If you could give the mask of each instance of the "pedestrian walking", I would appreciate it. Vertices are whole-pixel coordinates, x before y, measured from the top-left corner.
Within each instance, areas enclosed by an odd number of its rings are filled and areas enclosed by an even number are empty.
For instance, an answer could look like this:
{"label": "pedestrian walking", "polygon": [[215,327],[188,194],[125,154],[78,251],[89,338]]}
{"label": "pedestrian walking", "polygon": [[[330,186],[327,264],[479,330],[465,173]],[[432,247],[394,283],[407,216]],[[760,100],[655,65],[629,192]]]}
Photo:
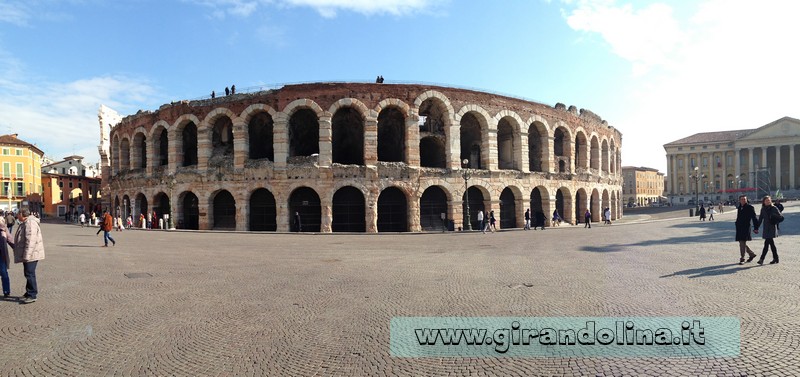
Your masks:
{"label": "pedestrian walking", "polygon": [[546,218],[544,212],[540,211],[536,211],[535,216],[535,221],[534,230],[536,230],[537,226],[541,226],[541,230],[545,230],[546,220]]}
{"label": "pedestrian walking", "polygon": [[9,211],[5,214],[6,225],[8,229],[9,234],[12,234],[14,225],[16,224],[16,219],[13,213]]}
{"label": "pedestrian walking", "polygon": [[[756,234],[758,232],[759,224],[755,212],[754,207],[748,203],[746,195],[741,195],[739,198],[739,205],[737,208],[737,214],[735,222],[735,227],[736,231],[735,240],[739,243],[740,257],[739,264],[750,263],[757,255],[747,246],[746,242],[751,240],[750,222]],[[749,258],[745,261],[745,253],[749,254]]]}
{"label": "pedestrian walking", "polygon": [[127,227],[128,229],[132,229],[132,215],[129,215],[127,218]]}
{"label": "pedestrian walking", "polygon": [[301,218],[299,212],[295,212],[294,218],[294,222],[295,232],[302,232],[302,227]]}
{"label": "pedestrian walking", "polygon": [[90,226],[96,226],[97,224],[97,219],[96,212],[92,211],[91,216],[90,222]]}
{"label": "pedestrian walking", "polygon": [[86,217],[85,213],[81,213],[79,217],[80,226],[83,228],[85,224],[86,218]]}
{"label": "pedestrian walking", "polygon": [[709,211],[708,209],[709,217],[709,221],[713,221],[714,219],[714,214],[716,214],[717,213],[713,206],[709,206]]}
{"label": "pedestrian walking", "polygon": [[121,231],[124,230],[123,222],[121,216],[117,216],[115,220],[117,229],[117,231]]}
{"label": "pedestrian walking", "polygon": [[482,210],[478,210],[480,211],[477,214],[477,221],[478,221],[481,232],[485,234],[484,219],[484,214]]}
{"label": "pedestrian walking", "polygon": [[15,263],[22,263],[23,267],[24,275],[26,279],[26,292],[23,296],[21,303],[26,304],[32,303],[37,300],[38,292],[38,287],[36,277],[36,268],[39,261],[45,258],[44,244],[38,219],[30,216],[30,210],[25,207],[18,212],[17,217],[20,223],[15,235],[13,244]]}
{"label": "pedestrian walking", "polygon": [[759,224],[763,225],[762,230],[762,237],[764,240],[764,245],[761,256],[758,262],[759,265],[763,265],[764,260],[767,253],[768,248],[771,249],[773,260],[768,264],[775,264],[779,263],[779,259],[776,246],[774,242],[774,238],[777,237],[777,232],[776,225],[783,221],[784,217],[777,208],[772,204],[771,197],[768,195],[762,198],[762,206],[758,220]]}
{"label": "pedestrian walking", "polygon": [[557,209],[553,211],[552,220],[553,226],[560,226],[561,222],[561,218],[559,214]]}
{"label": "pedestrian walking", "polygon": [[8,298],[10,295],[10,281],[8,273],[8,268],[10,264],[10,260],[7,243],[10,239],[10,234],[6,226],[5,216],[0,216],[0,279],[2,282],[2,289],[4,298]]}
{"label": "pedestrian walking", "polygon": [[611,212],[609,207],[606,207],[604,211],[604,216],[605,224],[609,225],[613,224],[611,222]]}
{"label": "pedestrian walking", "polygon": [[699,214],[701,222],[706,220],[706,211],[704,206],[702,204],[699,209]]}
{"label": "pedestrian walking", "polygon": [[589,209],[587,208],[584,214],[585,222],[585,228],[591,228],[591,213]]}
{"label": "pedestrian walking", "polygon": [[530,213],[530,209],[528,207],[525,212],[525,223],[524,230],[530,230],[531,217]]}
{"label": "pedestrian walking", "polygon": [[494,211],[492,210],[489,215],[489,228],[492,233],[493,233],[497,230],[496,223],[496,219],[494,215]]}
{"label": "pedestrian walking", "polygon": [[103,218],[103,222],[102,229],[104,233],[104,247],[108,247],[109,239],[115,247],[115,240],[110,236],[110,232],[114,229],[114,219],[108,211],[105,211]]}

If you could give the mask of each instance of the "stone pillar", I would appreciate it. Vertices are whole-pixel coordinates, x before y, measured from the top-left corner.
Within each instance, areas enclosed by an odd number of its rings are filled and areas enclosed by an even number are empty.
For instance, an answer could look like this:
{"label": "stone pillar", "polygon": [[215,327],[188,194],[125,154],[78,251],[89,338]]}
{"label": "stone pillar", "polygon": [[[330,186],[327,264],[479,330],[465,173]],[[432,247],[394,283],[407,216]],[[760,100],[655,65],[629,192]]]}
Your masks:
{"label": "stone pillar", "polygon": [[519,198],[515,198],[515,228],[523,228],[525,224],[525,218],[524,214],[526,208],[529,208],[529,202],[526,203],[525,199]]}
{"label": "stone pillar", "polygon": [[275,170],[286,170],[287,166],[287,160],[289,156],[288,122],[288,118],[286,114],[280,111],[273,120],[273,136],[274,158],[275,160],[273,165]]}
{"label": "stone pillar", "polygon": [[[463,220],[463,201],[459,200],[448,202],[447,216],[454,221],[454,230],[458,230],[459,226],[463,228],[464,221]],[[455,191],[453,194],[453,198],[457,197]]]}
{"label": "stone pillar", "polygon": [[275,192],[274,194],[276,201],[276,232],[290,232],[290,218],[288,200],[288,195],[290,195],[290,192],[283,193]]}
{"label": "stone pillar", "polygon": [[370,116],[366,119],[364,129],[364,143],[363,147],[364,153],[363,160],[364,158],[364,164],[368,166],[375,166],[378,161],[378,155],[377,151],[378,147],[377,114],[373,116],[374,110],[370,110]]}
{"label": "stone pillar", "polygon": [[318,165],[321,167],[330,167],[332,163],[332,121],[330,114],[319,118],[319,156]]}
{"label": "stone pillar", "polygon": [[762,156],[761,161],[760,168],[765,168],[768,166],[767,161],[767,147],[761,147],[762,152]]}
{"label": "stone pillar", "polygon": [[712,151],[712,153],[710,153],[709,170],[710,185],[709,186],[709,192],[713,193],[714,192],[716,187],[715,166],[715,155]]}
{"label": "stone pillar", "polygon": [[[445,127],[446,133],[446,143],[445,147],[446,159],[446,165],[449,169],[454,170],[461,169],[460,146],[460,126],[455,126],[451,125],[450,127]],[[451,120],[451,124],[456,123]]]}
{"label": "stone pillar", "polygon": [[179,165],[179,162],[182,158],[182,140],[178,140],[177,133],[173,129],[168,132],[168,161],[167,170],[168,174],[173,174],[176,172]]}
{"label": "stone pillar", "polygon": [[321,214],[320,233],[332,233],[332,196],[326,195],[321,198]]}
{"label": "stone pillar", "polygon": [[569,159],[569,168],[568,168],[570,173],[575,173],[576,171],[577,164],[575,156],[575,142],[571,139],[568,144],[569,144],[569,148],[568,146],[570,158]]}
{"label": "stone pillar", "polygon": [[[419,125],[418,127],[419,118],[418,114],[414,113],[406,119],[405,126],[405,161],[409,166],[416,167],[420,167],[420,152],[419,145],[420,141],[419,134]],[[447,153],[447,149],[445,145],[445,153]]]}
{"label": "stone pillar", "polygon": [[152,176],[155,168],[156,168],[158,163],[156,155],[155,137],[151,137],[153,138],[145,139],[146,151],[146,164],[145,168],[146,176]]}
{"label": "stone pillar", "polygon": [[498,170],[499,155],[498,154],[497,132],[496,123],[492,119],[487,121],[491,123],[495,123],[494,126],[490,125],[482,144],[481,157],[481,165],[483,169],[488,169],[494,171]]}
{"label": "stone pillar", "polygon": [[522,132],[520,136],[520,161],[518,166],[519,170],[524,173],[528,173],[532,171],[530,164],[529,148],[528,141],[529,136],[527,132]]}
{"label": "stone pillar", "polygon": [[789,185],[792,190],[796,188],[796,172],[795,149],[795,145],[790,145],[789,154]]}
{"label": "stone pillar", "polygon": [[208,123],[203,120],[198,127],[197,133],[198,139],[198,160],[197,169],[202,175],[208,168],[208,164],[212,151],[212,143],[211,138],[213,133]]}
{"label": "stone pillar", "polygon": [[741,174],[741,165],[740,160],[741,158],[740,153],[740,149],[736,147],[734,154],[734,175],[735,173],[734,181],[736,185],[735,189],[741,188],[739,183],[737,182],[740,178]]}
{"label": "stone pillar", "polygon": [[[233,160],[235,169],[243,169],[246,161],[249,157],[249,137],[247,127],[249,126],[239,116],[233,120],[234,156]],[[237,222],[237,231],[238,229],[238,220]]]}
{"label": "stone pillar", "polygon": [[781,189],[782,187],[781,172],[781,150],[782,146],[778,145],[774,147],[776,151],[775,154],[775,173],[776,171],[775,178],[775,182],[777,189]]}
{"label": "stone pillar", "polygon": [[211,221],[213,214],[213,208],[210,207],[207,197],[198,192],[199,193],[195,193],[198,197],[198,205],[199,217],[198,226],[199,230],[208,230],[212,229],[213,225]]}
{"label": "stone pillar", "polygon": [[366,230],[367,233],[377,233],[378,231],[377,225],[378,209],[377,203],[380,192],[377,187],[371,187],[365,198],[366,202],[365,212]]}
{"label": "stone pillar", "polygon": [[411,232],[421,232],[420,213],[420,198],[413,194],[408,203],[408,230]]}
{"label": "stone pillar", "polygon": [[747,176],[748,187],[755,187],[754,177],[754,148],[748,148],[748,156],[749,160],[748,169],[748,178]]}
{"label": "stone pillar", "polygon": [[236,196],[236,190],[231,190],[234,195],[235,201],[235,223],[236,221],[235,230],[238,231],[247,231],[249,228],[249,224],[248,198],[246,198],[246,190],[240,190],[243,191],[240,196]]}
{"label": "stone pillar", "polygon": [[544,136],[542,139],[542,145],[543,149],[542,154],[542,171],[547,172],[554,173],[558,171],[557,164],[553,163],[555,161],[553,152],[554,148],[554,137]]}

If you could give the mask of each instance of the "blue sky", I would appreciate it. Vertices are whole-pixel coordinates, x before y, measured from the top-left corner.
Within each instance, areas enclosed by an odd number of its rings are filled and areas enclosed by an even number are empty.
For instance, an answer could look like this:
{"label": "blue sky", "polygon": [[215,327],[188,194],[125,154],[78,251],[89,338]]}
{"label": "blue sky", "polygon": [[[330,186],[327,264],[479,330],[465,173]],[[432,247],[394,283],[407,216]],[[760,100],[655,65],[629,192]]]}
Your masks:
{"label": "blue sky", "polygon": [[379,73],[389,82],[427,82],[503,93],[552,105],[559,102],[591,110],[622,132],[623,165],[650,166],[666,171],[663,144],[698,132],[759,127],[784,116],[800,117],[800,78],[795,15],[800,14],[800,1],[699,0],[695,1],[535,0],[483,1],[369,0],[3,0],[0,9],[0,133],[16,132],[56,159],[75,153],[97,162],[99,137],[97,109],[103,103],[128,116],[140,109],[153,110],[168,102],[206,96],[234,83],[238,88],[285,83],[327,81],[372,81]]}

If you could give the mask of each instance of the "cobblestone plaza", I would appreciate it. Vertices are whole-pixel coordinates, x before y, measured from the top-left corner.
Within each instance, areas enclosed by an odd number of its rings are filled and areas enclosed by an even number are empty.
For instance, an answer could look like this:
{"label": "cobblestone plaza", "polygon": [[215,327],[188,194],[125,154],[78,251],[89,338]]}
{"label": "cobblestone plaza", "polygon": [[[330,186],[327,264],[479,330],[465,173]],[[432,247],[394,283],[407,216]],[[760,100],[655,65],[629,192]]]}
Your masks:
{"label": "cobblestone plaza", "polygon": [[[42,375],[319,376],[462,376],[629,376],[791,376],[800,374],[800,317],[799,204],[786,206],[783,235],[775,240],[782,260],[778,265],[739,264],[733,224],[735,213],[731,208],[711,223],[687,217],[653,221],[556,228],[533,231],[516,230],[497,233],[337,234],[130,231],[114,232],[116,247],[103,248],[96,230],[49,222],[42,225],[48,258],[38,264],[39,301],[23,306],[12,300],[0,301],[0,376]],[[529,317],[589,316],[734,316],[741,320],[741,354],[736,358],[397,358],[389,354],[389,325],[391,318],[412,316]],[[24,285],[21,264],[11,266],[12,295],[21,295]],[[757,237],[750,246],[759,253],[763,242]]]}

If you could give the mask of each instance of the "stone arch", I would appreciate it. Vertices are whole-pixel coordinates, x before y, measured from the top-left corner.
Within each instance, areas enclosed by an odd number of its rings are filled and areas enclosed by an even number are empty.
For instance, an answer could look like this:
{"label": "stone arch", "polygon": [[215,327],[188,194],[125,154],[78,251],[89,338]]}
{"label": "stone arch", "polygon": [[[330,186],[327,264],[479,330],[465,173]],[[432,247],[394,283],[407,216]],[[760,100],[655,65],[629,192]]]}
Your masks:
{"label": "stone arch", "polygon": [[568,187],[562,186],[556,190],[555,194],[555,210],[557,210],[560,217],[565,221],[572,224],[575,224],[577,220],[574,217],[574,213],[573,209],[574,205],[574,200],[570,191]]}
{"label": "stone arch", "polygon": [[277,202],[275,197],[271,190],[263,187],[258,187],[250,192],[248,201],[249,209],[248,213],[249,221],[249,231],[277,231]]}
{"label": "stone arch", "polygon": [[498,168],[503,169],[521,170],[522,166],[521,160],[522,142],[521,128],[522,120],[516,113],[508,110],[503,110],[496,115],[494,124],[497,124],[497,142]]}
{"label": "stone arch", "polygon": [[367,118],[364,114],[369,110],[359,101],[354,101],[358,103],[350,104],[345,98],[331,106],[332,115],[331,124],[331,136],[332,162],[348,165],[350,164],[359,165],[364,165],[364,155],[365,133]]}
{"label": "stone arch", "polygon": [[553,156],[554,162],[558,168],[556,172],[565,173],[569,173],[570,161],[572,153],[571,148],[573,137],[569,127],[563,122],[558,121],[553,132]]}
{"label": "stone arch", "polygon": [[127,137],[123,137],[120,143],[120,170],[131,170],[131,148],[129,139]]}
{"label": "stone arch", "polygon": [[576,190],[574,200],[574,216],[576,223],[582,223],[584,220],[584,214],[588,206],[589,195],[587,193],[585,188],[581,187]]}
{"label": "stone arch", "polygon": [[[468,220],[472,230],[480,230],[480,223],[477,219],[478,212],[483,211],[485,224],[488,223],[489,214],[486,208],[486,204],[491,203],[491,193],[486,187],[480,184],[476,184],[469,187],[466,191],[470,194],[463,193],[461,198],[462,206],[467,202],[469,206],[468,219],[464,220],[464,225]],[[467,209],[462,207],[462,213],[467,213]],[[467,201],[467,196],[469,197]]]}
{"label": "stone arch", "polygon": [[606,173],[610,172],[609,171],[609,147],[607,139],[604,137],[601,141],[601,170]]}
{"label": "stone arch", "polygon": [[178,166],[193,166],[198,164],[198,149],[199,145],[198,132],[199,119],[195,116],[190,114],[180,116],[173,124],[172,131],[172,139],[174,140],[176,155],[176,162]]}
{"label": "stone arch", "polygon": [[490,166],[489,162],[488,133],[491,126],[489,121],[492,119],[485,110],[476,105],[465,105],[456,115],[456,120],[459,125],[460,133],[460,154],[459,161],[469,160],[469,167],[477,169],[488,169]]}
{"label": "stone arch", "polygon": [[143,128],[139,128],[134,132],[132,150],[131,156],[132,158],[132,169],[147,169],[147,132]]}
{"label": "stone arch", "polygon": [[223,156],[232,158],[234,151],[234,124],[238,118],[233,112],[226,108],[217,108],[208,113],[201,125],[201,127],[207,128],[198,130],[200,135],[204,135],[211,148],[210,153],[211,157]]}
{"label": "stone arch", "polygon": [[133,209],[134,222],[140,227],[144,228],[145,227],[140,215],[143,215],[145,223],[149,215],[148,206],[148,202],[147,197],[144,193],[140,192],[135,195],[135,205]]}
{"label": "stone arch", "polygon": [[150,132],[151,148],[154,166],[159,167],[168,165],[169,149],[169,124],[162,120],[155,123]]}
{"label": "stone arch", "polygon": [[405,162],[406,138],[406,120],[408,116],[408,105],[405,108],[394,105],[387,105],[380,108],[377,119],[377,153],[378,161],[395,162]]}
{"label": "stone arch", "polygon": [[391,185],[382,189],[377,200],[377,224],[378,232],[408,232],[408,196],[405,190],[396,186]]}
{"label": "stone arch", "polygon": [[534,172],[543,172],[547,170],[546,161],[546,152],[548,149],[548,143],[546,142],[549,133],[548,128],[545,124],[538,120],[535,121],[529,124],[528,133],[528,155],[529,171]]}
{"label": "stone arch", "polygon": [[180,229],[184,229],[199,230],[199,197],[191,191],[187,190],[178,195],[178,210],[177,227]]}
{"label": "stone arch", "polygon": [[288,115],[287,134],[289,145],[289,157],[308,156],[319,153],[320,119],[320,115],[324,112],[315,104],[316,108],[307,106],[291,108],[292,112]]}
{"label": "stone arch", "polygon": [[431,135],[432,136],[427,136],[420,139],[419,149],[420,153],[420,167],[446,168],[446,148],[444,138],[442,138]]}
{"label": "stone arch", "polygon": [[423,115],[423,110],[421,107],[423,103],[427,100],[431,100],[442,105],[446,116],[444,120],[449,123],[444,126],[448,128],[451,124],[448,122],[453,119],[455,112],[453,107],[448,97],[442,93],[438,91],[433,90],[429,90],[424,92],[415,98],[413,107],[417,109],[417,114]]}
{"label": "stone arch", "polygon": [[[164,215],[167,214],[171,215],[172,211],[172,206],[169,196],[162,191],[156,194],[153,198],[153,210],[156,214],[152,227],[154,229],[161,228],[162,224],[158,221],[164,219]],[[166,222],[164,222],[162,226],[166,226]]]}
{"label": "stone arch", "polygon": [[255,109],[248,113],[244,124],[245,130],[243,130],[246,140],[245,144],[248,146],[248,158],[252,160],[266,159],[270,161],[274,161],[274,116],[271,114],[276,114],[274,111],[270,112],[271,109]]}
{"label": "stone arch", "polygon": [[578,128],[575,132],[574,160],[576,169],[589,169],[589,149],[588,140],[585,132],[582,128]]}
{"label": "stone arch", "polygon": [[211,219],[211,229],[236,230],[236,199],[230,191],[223,189],[212,192],[209,198],[208,215]]}
{"label": "stone arch", "polygon": [[452,196],[450,192],[444,187],[440,185],[431,185],[424,190],[419,200],[420,216],[420,221],[421,229],[425,231],[446,230],[447,223],[442,221],[441,214],[445,213],[445,221],[448,217],[448,204],[451,200]]}
{"label": "stone arch", "polygon": [[373,110],[375,114],[380,114],[381,111],[387,108],[394,107],[404,114],[405,118],[413,116],[412,109],[408,104],[401,100],[396,98],[386,98],[381,101],[375,106]]}
{"label": "stone arch", "polygon": [[543,227],[549,223],[548,220],[552,218],[551,210],[550,195],[549,190],[544,186],[540,185],[535,187],[531,190],[530,197],[531,221],[532,227]]}
{"label": "stone arch", "polygon": [[366,232],[366,196],[362,189],[349,185],[343,185],[333,192],[331,203],[332,219],[331,228],[332,232]]}
{"label": "stone arch", "polygon": [[600,171],[600,162],[601,164],[600,155],[600,146],[597,135],[593,134],[590,140],[590,168],[595,170]]}
{"label": "stone arch", "polygon": [[[289,210],[289,222],[292,231],[299,232],[320,232],[321,226],[321,202],[319,194],[314,189],[307,186],[300,186],[292,190],[288,198]],[[300,225],[296,221],[296,215],[300,215]]]}
{"label": "stone arch", "polygon": [[602,217],[602,208],[600,194],[597,188],[593,188],[592,193],[589,200],[590,201],[589,206],[591,213],[592,222],[599,222]]}
{"label": "stone arch", "polygon": [[499,216],[499,226],[501,229],[514,228],[518,227],[518,210],[522,208],[521,203],[522,193],[516,186],[507,186],[501,191],[499,198],[500,211]]}

